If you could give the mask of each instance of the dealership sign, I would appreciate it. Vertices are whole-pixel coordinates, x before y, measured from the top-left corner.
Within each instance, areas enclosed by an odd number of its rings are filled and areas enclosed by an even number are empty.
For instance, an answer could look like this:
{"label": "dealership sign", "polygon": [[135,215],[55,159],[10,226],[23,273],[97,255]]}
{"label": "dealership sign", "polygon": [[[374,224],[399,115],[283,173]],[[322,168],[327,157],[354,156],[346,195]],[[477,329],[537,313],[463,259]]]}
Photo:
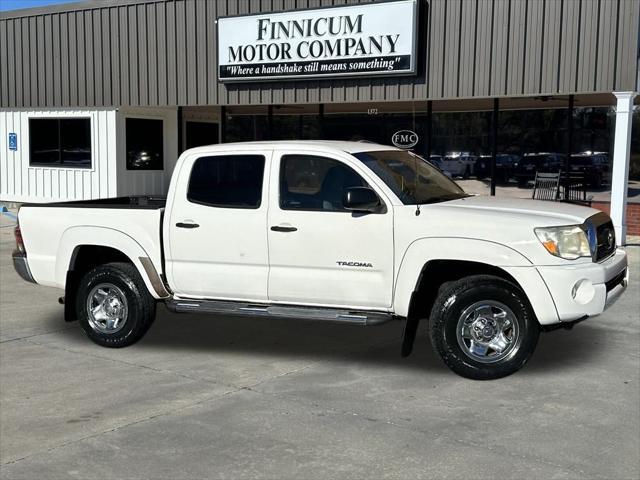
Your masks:
{"label": "dealership sign", "polygon": [[413,148],[417,144],[419,140],[419,136],[414,132],[410,130],[401,130],[394,133],[391,138],[393,145],[399,148],[408,149]]}
{"label": "dealership sign", "polygon": [[218,18],[218,51],[219,67],[218,76],[220,81],[241,81],[356,76],[414,74],[416,70],[416,32],[417,10],[416,0],[401,0],[379,3]]}

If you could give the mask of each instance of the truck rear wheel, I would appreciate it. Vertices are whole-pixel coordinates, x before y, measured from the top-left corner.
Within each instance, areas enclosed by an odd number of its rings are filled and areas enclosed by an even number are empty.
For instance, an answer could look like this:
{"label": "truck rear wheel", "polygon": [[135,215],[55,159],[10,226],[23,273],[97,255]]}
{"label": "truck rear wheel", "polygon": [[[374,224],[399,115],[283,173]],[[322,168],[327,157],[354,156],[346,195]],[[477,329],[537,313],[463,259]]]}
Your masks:
{"label": "truck rear wheel", "polygon": [[441,289],[432,308],[430,319],[430,337],[434,349],[449,368],[463,377],[480,380],[496,379],[507,376],[522,368],[531,356],[536,346],[539,334],[539,328],[523,292],[513,284],[501,278],[487,275],[476,275],[445,284]]}
{"label": "truck rear wheel", "polygon": [[155,301],[148,291],[134,265],[118,262],[98,266],[86,274],[80,283],[80,287],[76,299],[76,307],[77,317],[84,332],[91,340],[102,346],[116,348],[130,345],[141,339],[155,319]]}

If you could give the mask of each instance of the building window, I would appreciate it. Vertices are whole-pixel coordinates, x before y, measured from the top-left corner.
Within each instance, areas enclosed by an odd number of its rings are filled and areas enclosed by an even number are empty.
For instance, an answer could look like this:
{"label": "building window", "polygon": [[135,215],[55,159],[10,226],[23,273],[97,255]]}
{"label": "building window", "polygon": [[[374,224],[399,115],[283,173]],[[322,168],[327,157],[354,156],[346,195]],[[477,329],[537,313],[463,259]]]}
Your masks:
{"label": "building window", "polygon": [[615,126],[615,109],[611,107],[576,107],[573,112],[573,129],[572,152],[569,165],[569,171],[573,173],[579,172],[583,175],[589,190],[594,192],[594,198],[600,197],[595,192],[602,192],[609,191],[611,187],[611,167],[612,157],[608,153],[613,151],[613,145]]}
{"label": "building window", "polygon": [[258,209],[261,203],[265,157],[261,155],[223,155],[198,158],[193,165],[188,186],[187,197],[190,202],[216,207]]}
{"label": "building window", "polygon": [[[459,181],[465,181],[473,176],[489,185],[491,159],[490,152],[491,112],[483,111],[457,112],[440,111],[432,113],[432,143],[429,161],[446,174]],[[480,193],[484,186],[483,182],[479,184],[475,182],[463,186],[470,193]]]}
{"label": "building window", "polygon": [[215,144],[219,143],[219,138],[218,125],[217,123],[198,121],[186,121],[186,149],[194,148],[200,146]]}
{"label": "building window", "polygon": [[360,187],[367,186],[366,182],[350,167],[338,161],[323,157],[308,155],[286,155],[282,157],[280,172],[280,207],[284,210],[341,211],[346,211],[343,205],[343,197],[346,189],[353,187]]}
{"label": "building window", "polygon": [[163,143],[164,139],[163,130],[163,120],[157,119],[126,118],[126,132],[127,170],[163,170]]}
{"label": "building window", "polygon": [[29,125],[30,166],[86,168],[91,168],[91,118],[29,118]]}
{"label": "building window", "polygon": [[266,106],[258,106],[256,107],[230,107],[226,109],[225,131],[223,137],[223,142],[234,142],[258,140],[270,140],[268,110]]}

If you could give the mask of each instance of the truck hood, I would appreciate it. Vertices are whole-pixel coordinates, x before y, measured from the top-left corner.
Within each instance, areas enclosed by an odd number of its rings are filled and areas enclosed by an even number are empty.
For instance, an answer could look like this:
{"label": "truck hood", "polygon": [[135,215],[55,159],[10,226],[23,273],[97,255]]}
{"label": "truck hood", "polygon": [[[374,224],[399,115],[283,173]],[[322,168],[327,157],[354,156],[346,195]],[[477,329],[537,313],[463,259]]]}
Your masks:
{"label": "truck hood", "polygon": [[[506,246],[518,252],[535,265],[563,264],[567,261],[550,255],[535,235],[534,229],[538,227],[547,227],[580,224],[599,211],[590,208],[558,202],[526,200],[500,197],[474,196],[455,200],[420,206],[420,215],[416,216],[416,205],[408,205],[396,210],[395,221],[398,245],[408,244],[420,238],[453,238],[475,240]],[[574,264],[591,260],[586,258],[573,261]]]}
{"label": "truck hood", "polygon": [[465,209],[471,211],[484,212],[494,215],[502,215],[506,218],[522,217],[525,221],[541,220],[544,224],[553,225],[580,224],[599,211],[590,208],[569,203],[500,197],[478,196],[472,196],[443,203],[435,204],[445,208],[458,209]]}

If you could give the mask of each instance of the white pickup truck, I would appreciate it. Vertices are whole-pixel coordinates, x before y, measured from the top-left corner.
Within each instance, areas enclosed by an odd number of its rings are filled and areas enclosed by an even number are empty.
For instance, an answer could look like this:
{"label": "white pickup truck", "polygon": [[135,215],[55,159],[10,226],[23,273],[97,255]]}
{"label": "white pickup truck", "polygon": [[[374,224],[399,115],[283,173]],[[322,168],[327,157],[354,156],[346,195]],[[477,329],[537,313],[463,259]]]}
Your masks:
{"label": "white pickup truck", "polygon": [[540,331],[566,327],[602,312],[627,287],[627,254],[616,246],[613,224],[605,213],[570,204],[471,196],[422,158],[392,147],[358,142],[290,141],[225,144],[186,150],[177,161],[167,198],[139,197],[21,206],[16,234],[15,268],[25,280],[65,289],[65,320],[78,320],[86,335],[101,346],[122,347],[139,341],[154,320],[156,302],[163,301],[171,311],[272,316],[373,326],[391,320],[405,321],[402,355],[410,354],[420,319],[427,320],[434,350],[453,371],[468,378],[489,379],[505,376],[521,368],[533,353]]}

